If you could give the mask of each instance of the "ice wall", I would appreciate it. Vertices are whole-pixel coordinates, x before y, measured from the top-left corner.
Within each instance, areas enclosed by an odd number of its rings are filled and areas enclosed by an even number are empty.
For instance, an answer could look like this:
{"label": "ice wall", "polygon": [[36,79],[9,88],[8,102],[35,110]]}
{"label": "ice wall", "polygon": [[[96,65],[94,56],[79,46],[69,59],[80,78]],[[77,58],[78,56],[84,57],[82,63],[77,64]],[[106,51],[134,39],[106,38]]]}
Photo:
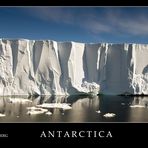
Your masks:
{"label": "ice wall", "polygon": [[37,95],[70,95],[93,92],[97,93],[106,94],[118,95],[119,94],[148,94],[148,45],[144,44],[109,44],[105,43],[93,44],[87,44],[72,42],[59,42],[48,40],[39,41],[22,39],[16,40],[11,40],[1,39],[0,42],[0,95]]}

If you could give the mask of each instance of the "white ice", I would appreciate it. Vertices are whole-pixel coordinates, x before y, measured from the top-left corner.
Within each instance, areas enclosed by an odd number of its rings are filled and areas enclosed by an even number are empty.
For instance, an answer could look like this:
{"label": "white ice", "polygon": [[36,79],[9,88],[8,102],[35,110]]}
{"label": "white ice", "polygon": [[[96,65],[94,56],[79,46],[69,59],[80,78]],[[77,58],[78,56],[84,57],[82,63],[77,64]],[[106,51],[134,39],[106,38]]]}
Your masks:
{"label": "white ice", "polygon": [[132,105],[129,107],[134,108],[145,108],[145,106],[143,105],[138,105],[140,104],[136,105]]}
{"label": "white ice", "polygon": [[101,113],[101,111],[99,110],[97,111],[95,112],[97,113]]}
{"label": "white ice", "polygon": [[37,107],[48,108],[57,108],[65,110],[73,109],[72,108],[69,104],[65,103],[44,103],[40,105],[37,105]]}
{"label": "white ice", "polygon": [[48,110],[46,109],[35,107],[28,107],[27,110],[28,108],[27,114],[30,115],[42,114],[48,112]]}
{"label": "white ice", "polygon": [[0,117],[5,117],[7,115],[0,113]]}
{"label": "white ice", "polygon": [[148,94],[148,44],[117,44],[107,43],[89,44],[73,42],[58,42],[50,40],[34,40],[20,39],[16,40],[0,39],[0,96],[17,95],[78,95],[82,93],[107,94],[115,95],[122,94]]}
{"label": "white ice", "polygon": [[47,115],[52,115],[52,113],[48,111],[49,112],[44,113]]}
{"label": "white ice", "polygon": [[27,99],[19,98],[8,98],[8,102],[11,103],[22,103],[23,104],[28,103],[32,103],[32,101]]}
{"label": "white ice", "polygon": [[112,113],[107,113],[103,115],[103,116],[107,118],[111,118],[116,116],[116,114]]}

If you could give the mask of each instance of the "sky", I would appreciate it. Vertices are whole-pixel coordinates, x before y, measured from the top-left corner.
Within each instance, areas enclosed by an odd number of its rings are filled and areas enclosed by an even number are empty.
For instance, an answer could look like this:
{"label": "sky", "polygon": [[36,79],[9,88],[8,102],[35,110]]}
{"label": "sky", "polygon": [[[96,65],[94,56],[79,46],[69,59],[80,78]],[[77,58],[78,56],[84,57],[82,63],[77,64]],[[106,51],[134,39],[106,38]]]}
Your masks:
{"label": "sky", "polygon": [[115,43],[148,43],[148,7],[79,7],[81,6],[73,7],[44,7],[46,6],[38,7],[0,7],[0,38],[18,39],[19,38],[38,40],[49,39],[47,40],[66,41],[71,41],[87,43],[98,43],[102,42]]}

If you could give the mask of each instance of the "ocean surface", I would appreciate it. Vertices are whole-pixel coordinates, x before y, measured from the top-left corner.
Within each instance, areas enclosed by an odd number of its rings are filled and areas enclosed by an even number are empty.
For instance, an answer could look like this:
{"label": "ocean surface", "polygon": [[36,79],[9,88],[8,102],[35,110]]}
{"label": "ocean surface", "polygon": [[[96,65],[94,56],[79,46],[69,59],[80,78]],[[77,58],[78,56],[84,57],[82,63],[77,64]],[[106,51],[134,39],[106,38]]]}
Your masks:
{"label": "ocean surface", "polygon": [[[22,97],[17,98],[3,97],[0,98],[0,123],[5,122],[50,122],[69,122],[76,123],[83,122],[81,123],[90,122],[148,122],[148,97],[144,97],[122,96],[105,96],[101,95],[103,96],[88,97],[84,96],[71,96],[67,97],[63,96],[54,96],[34,97],[30,98]],[[71,108],[70,109],[54,108],[45,108],[47,107],[43,108],[47,110],[52,114],[46,114],[46,112],[38,114],[28,114],[28,107],[35,107],[39,105],[44,103],[51,104],[53,103],[58,104],[64,103],[68,104]]]}

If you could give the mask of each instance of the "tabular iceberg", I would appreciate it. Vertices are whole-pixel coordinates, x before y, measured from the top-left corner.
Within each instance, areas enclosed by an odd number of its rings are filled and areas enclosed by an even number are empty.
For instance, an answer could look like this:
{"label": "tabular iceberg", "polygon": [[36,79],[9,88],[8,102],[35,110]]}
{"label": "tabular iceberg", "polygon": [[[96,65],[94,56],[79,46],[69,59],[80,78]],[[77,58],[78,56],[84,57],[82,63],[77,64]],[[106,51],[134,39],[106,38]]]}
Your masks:
{"label": "tabular iceberg", "polygon": [[143,94],[148,94],[148,44],[116,44],[108,43],[88,44],[72,42],[58,42],[50,40],[28,40],[24,39],[14,40],[1,39],[0,42],[0,96],[6,95],[36,95],[34,94],[42,95],[75,95],[83,93],[91,93],[89,92],[98,93],[111,95],[128,94],[140,95]]}

